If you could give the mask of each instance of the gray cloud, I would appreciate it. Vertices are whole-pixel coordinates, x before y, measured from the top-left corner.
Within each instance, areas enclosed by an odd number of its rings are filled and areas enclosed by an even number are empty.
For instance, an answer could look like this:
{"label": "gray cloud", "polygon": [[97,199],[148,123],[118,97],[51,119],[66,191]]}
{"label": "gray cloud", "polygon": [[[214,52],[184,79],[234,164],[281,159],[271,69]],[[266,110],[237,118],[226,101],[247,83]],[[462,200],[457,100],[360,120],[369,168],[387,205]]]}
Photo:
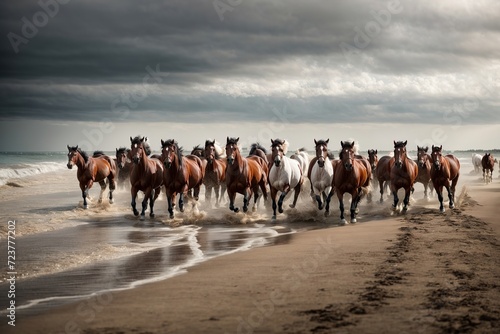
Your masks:
{"label": "gray cloud", "polygon": [[[499,100],[491,93],[499,88],[500,48],[496,42],[500,36],[499,3],[494,1],[471,4],[459,1],[421,2],[401,1],[401,12],[377,19],[373,13],[387,12],[390,1],[243,1],[220,20],[212,1],[151,1],[143,2],[110,0],[104,4],[98,1],[72,2],[60,6],[59,11],[27,44],[21,44],[16,55],[8,38],[3,38],[0,47],[2,103],[0,107],[0,119],[98,120],[105,118],[120,120],[112,105],[128,95],[143,94],[143,99],[117,104],[130,112],[126,120],[173,120],[186,122],[248,119],[258,121],[268,121],[271,109],[287,107],[292,122],[404,122],[433,123],[439,114],[458,113],[474,124],[485,124],[500,121],[498,110]],[[30,19],[41,8],[35,1],[4,2],[0,6],[0,25],[4,36],[11,32],[21,35],[22,17]],[[143,84],[147,66],[167,72],[160,84]],[[363,40],[357,31],[361,31],[368,37],[364,47],[355,48],[356,38]],[[346,55],[340,44],[351,45],[353,52]],[[377,25],[379,29],[370,36],[366,29]],[[471,108],[467,103],[471,100],[478,101]]]}

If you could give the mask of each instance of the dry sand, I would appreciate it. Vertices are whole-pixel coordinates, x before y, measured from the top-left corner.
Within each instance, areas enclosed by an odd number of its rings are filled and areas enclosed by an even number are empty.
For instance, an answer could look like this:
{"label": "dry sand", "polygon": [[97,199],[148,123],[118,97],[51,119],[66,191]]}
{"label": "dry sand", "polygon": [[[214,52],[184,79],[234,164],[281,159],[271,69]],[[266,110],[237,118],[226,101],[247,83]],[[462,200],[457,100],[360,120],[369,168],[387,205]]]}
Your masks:
{"label": "dry sand", "polygon": [[[16,327],[4,328],[5,320],[0,326],[2,333],[177,333],[474,333],[500,333],[500,237],[499,206],[500,182],[496,178],[493,183],[486,186],[478,182],[469,186],[458,201],[459,207],[440,215],[435,198],[428,206],[413,205],[407,214],[335,228],[310,231],[290,236],[291,240],[275,246],[258,248],[213,259],[189,269],[188,273],[163,281],[145,285],[131,290],[110,293],[72,304],[35,316],[16,319]],[[331,215],[339,214],[335,207]]]}

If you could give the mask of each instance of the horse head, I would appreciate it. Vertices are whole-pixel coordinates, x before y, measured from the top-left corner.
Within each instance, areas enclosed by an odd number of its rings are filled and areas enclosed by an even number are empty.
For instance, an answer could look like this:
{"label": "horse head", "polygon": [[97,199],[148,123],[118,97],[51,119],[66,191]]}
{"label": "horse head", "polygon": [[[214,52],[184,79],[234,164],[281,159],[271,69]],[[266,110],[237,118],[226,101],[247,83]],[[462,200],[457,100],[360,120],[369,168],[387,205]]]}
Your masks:
{"label": "horse head", "polygon": [[134,138],[130,137],[131,145],[131,149],[129,154],[129,158],[131,159],[133,163],[138,164],[139,164],[144,153],[149,156],[150,152],[149,146],[147,143],[147,138],[138,136]]}
{"label": "horse head", "polygon": [[342,163],[344,167],[347,171],[351,171],[353,168],[353,161],[355,158],[354,148],[355,146],[355,142],[347,142],[341,141],[341,147],[342,147],[340,156]]}
{"label": "horse head", "polygon": [[122,148],[116,148],[116,162],[119,169],[123,169],[128,161],[129,163],[131,155],[130,154],[131,150],[124,147],[120,147]]}
{"label": "horse head", "polygon": [[378,150],[369,149],[368,152],[368,158],[371,168],[372,172],[374,172],[378,163],[378,158],[377,153],[378,155]]}
{"label": "horse head", "polygon": [[67,144],[68,151],[68,155],[67,153],[68,159],[67,168],[71,170],[76,163],[78,158],[78,145],[75,147],[71,147],[68,145]]}
{"label": "horse head", "polygon": [[177,143],[174,139],[169,139],[165,141],[161,140],[161,144],[162,148],[161,157],[163,161],[166,168],[170,168],[175,160],[179,153],[179,149]]}
{"label": "horse head", "polygon": [[442,156],[442,145],[438,147],[433,145],[432,148],[432,152],[431,157],[433,164],[433,165],[436,170],[440,170],[441,168],[442,162],[441,164]]}
{"label": "horse head", "polygon": [[328,150],[327,146],[329,141],[329,139],[325,140],[318,140],[318,142],[315,138],[314,143],[315,141],[315,148],[316,156],[319,168],[320,167],[324,167],[325,162],[328,157]]}
{"label": "horse head", "polygon": [[285,140],[277,139],[273,140],[271,139],[272,158],[276,167],[279,167],[284,155],[285,151]]}
{"label": "horse head", "polygon": [[407,141],[402,142],[400,141],[398,142],[394,141],[394,152],[395,166],[398,168],[402,168],[403,164],[407,157],[407,153],[406,148]]}
{"label": "horse head", "polygon": [[233,138],[227,137],[226,147],[226,151],[227,161],[229,165],[233,164],[236,158],[237,154],[239,154],[239,149],[238,145],[239,137],[237,138]]}
{"label": "horse head", "polygon": [[219,155],[215,147],[215,138],[213,141],[209,140],[205,140],[204,156],[210,164],[213,161],[211,160],[218,159],[219,157]]}
{"label": "horse head", "polygon": [[428,157],[427,153],[428,151],[428,147],[421,147],[417,146],[417,158],[418,164],[421,168],[425,167],[426,161],[427,163]]}

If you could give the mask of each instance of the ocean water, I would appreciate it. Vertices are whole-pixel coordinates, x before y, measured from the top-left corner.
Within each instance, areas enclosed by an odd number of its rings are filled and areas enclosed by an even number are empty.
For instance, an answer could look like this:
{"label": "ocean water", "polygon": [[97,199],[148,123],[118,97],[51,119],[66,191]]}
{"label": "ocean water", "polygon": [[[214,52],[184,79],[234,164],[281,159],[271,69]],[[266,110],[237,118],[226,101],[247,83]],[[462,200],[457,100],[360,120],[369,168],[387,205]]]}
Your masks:
{"label": "ocean water", "polygon": [[[334,227],[338,212],[336,204],[332,203],[332,216],[326,219],[307,198],[308,191],[304,191],[296,209],[286,209],[285,214],[270,225],[270,210],[261,206],[256,214],[231,213],[225,204],[218,208],[207,207],[202,194],[199,205],[187,206],[185,214],[177,212],[174,220],[168,219],[166,200],[162,193],[155,206],[156,218],[141,222],[130,212],[130,195],[127,188],[115,191],[115,202],[112,206],[105,200],[99,205],[94,199],[98,192],[98,186],[90,190],[94,198],[87,211],[81,208],[81,196],[76,177],[76,169],[68,170],[66,152],[38,152],[0,153],[0,201],[2,208],[0,215],[0,261],[6,262],[7,247],[5,226],[8,220],[16,220],[16,272],[16,304],[20,315],[32,314],[73,301],[106,292],[132,288],[138,285],[175,276],[186,272],[190,267],[214,257],[258,247],[290,242],[296,233],[310,229]],[[360,221],[381,219],[388,216],[386,208],[377,206],[360,213]],[[463,174],[470,175],[473,169],[471,159],[472,151],[462,152],[453,152],[461,162]],[[4,270],[0,284],[0,305],[7,305],[8,281]],[[378,152],[380,157],[390,152]],[[415,156],[417,152],[409,152],[410,156]],[[0,316],[4,315],[5,311],[0,310]]]}

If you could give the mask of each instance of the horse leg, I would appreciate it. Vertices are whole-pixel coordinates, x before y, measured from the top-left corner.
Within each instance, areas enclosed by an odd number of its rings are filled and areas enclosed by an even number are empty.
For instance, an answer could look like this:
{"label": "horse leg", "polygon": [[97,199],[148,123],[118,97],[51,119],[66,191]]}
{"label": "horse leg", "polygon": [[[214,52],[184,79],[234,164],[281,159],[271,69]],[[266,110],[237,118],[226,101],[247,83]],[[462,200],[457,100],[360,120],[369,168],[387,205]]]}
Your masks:
{"label": "horse leg", "polygon": [[379,189],[381,197],[380,198],[380,203],[383,203],[384,199],[383,197],[384,191],[384,181],[379,180]]}
{"label": "horse leg", "polygon": [[339,201],[340,217],[341,220],[340,223],[342,225],[348,224],[347,223],[344,216],[344,208],[343,197],[343,193],[337,192],[337,196]]}
{"label": "horse leg", "polygon": [[271,191],[272,207],[273,213],[272,220],[275,220],[276,218],[276,210],[277,206],[276,201],[277,189],[276,189],[273,187],[271,187]]}
{"label": "horse leg", "polygon": [[404,207],[403,205],[403,210],[405,213],[408,209],[408,208],[410,197],[410,191],[414,188],[412,187],[405,189],[405,196],[403,201]]}
{"label": "horse leg", "polygon": [[330,207],[330,202],[332,197],[334,193],[334,187],[332,187],[325,201],[325,217],[329,216],[330,212],[329,213]]}
{"label": "horse leg", "polygon": [[215,198],[215,206],[218,207],[219,207],[219,203],[220,189],[221,186],[220,185],[216,185],[214,188]]}
{"label": "horse leg", "polygon": [[154,218],[155,216],[153,208],[154,208],[154,204],[157,198],[158,197],[161,190],[161,188],[156,188],[158,189],[153,189],[151,195],[149,205],[150,203],[150,218]]}
{"label": "horse leg", "polygon": [[323,209],[323,205],[322,201],[321,194],[319,195],[315,195],[315,198],[317,202],[318,206],[318,210],[322,210]]}
{"label": "horse leg", "polygon": [[290,187],[291,186],[287,185],[284,187],[284,191],[281,194],[278,203],[278,211],[279,213],[283,213],[283,202],[286,196],[289,192],[290,191]]}
{"label": "horse leg", "polygon": [[294,189],[294,196],[293,203],[288,206],[291,208],[295,208],[296,204],[297,201],[301,191],[301,184],[299,183]]}
{"label": "horse leg", "polygon": [[392,207],[392,208],[394,212],[397,208],[397,206],[399,202],[398,194],[397,193],[398,189],[393,189],[391,186],[391,190],[393,194],[394,200]]}
{"label": "horse leg", "polygon": [[443,197],[442,193],[443,191],[443,187],[441,184],[439,187],[435,188],[438,199],[440,203],[440,208],[439,208],[441,213],[444,213],[445,211],[445,209],[443,203]]}
{"label": "horse leg", "polygon": [[116,180],[115,182],[114,178],[108,178],[109,184],[109,203],[112,204],[114,203],[113,196],[113,192],[116,188]]}
{"label": "horse leg", "polygon": [[356,188],[351,194],[351,203],[350,207],[351,219],[351,223],[355,223],[357,222],[356,217],[357,209],[357,205],[360,200],[360,196],[358,195],[358,191]]}
{"label": "horse leg", "polygon": [[[180,192],[179,197],[179,210],[180,212],[184,212],[184,192]],[[188,193],[189,195],[189,192]]]}
{"label": "horse leg", "polygon": [[134,215],[134,216],[138,216],[139,214],[139,213],[136,208],[136,199],[138,190],[137,190],[133,185],[131,189],[131,193],[132,199],[131,204]]}
{"label": "horse leg", "polygon": [[228,190],[229,204],[229,208],[230,210],[235,212],[236,214],[239,210],[239,208],[238,207],[234,207],[234,203],[236,195],[236,192],[231,192],[233,191]]}
{"label": "horse leg", "polygon": [[86,185],[79,184],[82,192],[83,204],[83,208],[86,209],[88,208],[87,199],[86,201],[88,194],[88,190],[86,186]]}
{"label": "horse leg", "polygon": [[106,189],[106,182],[103,180],[99,182],[100,188],[101,186],[100,194],[98,199],[98,203],[102,203],[103,192],[104,193]]}
{"label": "horse leg", "polygon": [[174,193],[170,194],[167,192],[166,196],[167,198],[168,210],[169,214],[169,218],[172,219],[174,218],[173,204],[175,200],[175,196]]}
{"label": "horse leg", "polygon": [[[205,196],[205,201],[208,205],[209,204],[211,203],[212,187],[214,186],[207,186],[206,184],[205,189],[206,189]],[[217,202],[217,199],[216,200]]]}
{"label": "horse leg", "polygon": [[144,220],[145,218],[145,212],[147,208],[148,203],[148,199],[152,196],[151,192],[152,190],[153,189],[149,188],[144,192],[144,198],[142,202],[142,210],[140,216],[140,220]]}

